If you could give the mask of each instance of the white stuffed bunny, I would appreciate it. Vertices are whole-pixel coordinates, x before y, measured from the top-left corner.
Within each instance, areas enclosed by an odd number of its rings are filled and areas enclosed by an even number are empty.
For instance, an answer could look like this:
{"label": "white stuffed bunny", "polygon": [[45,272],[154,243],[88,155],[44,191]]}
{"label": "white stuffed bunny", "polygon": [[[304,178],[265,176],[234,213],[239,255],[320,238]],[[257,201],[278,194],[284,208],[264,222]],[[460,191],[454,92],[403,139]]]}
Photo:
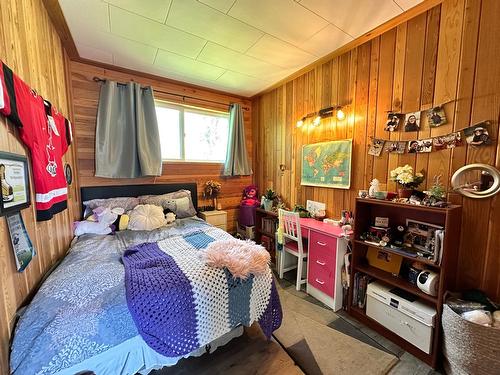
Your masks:
{"label": "white stuffed bunny", "polygon": [[371,197],[375,197],[375,193],[381,190],[378,188],[380,187],[380,183],[378,179],[374,179],[370,182],[370,186],[368,194]]}

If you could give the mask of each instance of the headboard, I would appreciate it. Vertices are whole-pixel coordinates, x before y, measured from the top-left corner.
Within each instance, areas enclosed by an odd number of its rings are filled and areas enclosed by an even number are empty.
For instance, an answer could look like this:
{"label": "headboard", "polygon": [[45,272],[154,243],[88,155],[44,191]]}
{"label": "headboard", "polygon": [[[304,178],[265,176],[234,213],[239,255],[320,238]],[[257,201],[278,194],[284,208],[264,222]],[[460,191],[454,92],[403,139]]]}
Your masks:
{"label": "headboard", "polygon": [[120,197],[137,197],[143,195],[159,195],[177,191],[182,189],[190,190],[193,204],[196,210],[198,210],[197,201],[197,183],[174,183],[172,184],[151,184],[129,185],[98,186],[86,187],[81,187],[82,215],[84,211],[83,202],[93,199],[98,199]]}

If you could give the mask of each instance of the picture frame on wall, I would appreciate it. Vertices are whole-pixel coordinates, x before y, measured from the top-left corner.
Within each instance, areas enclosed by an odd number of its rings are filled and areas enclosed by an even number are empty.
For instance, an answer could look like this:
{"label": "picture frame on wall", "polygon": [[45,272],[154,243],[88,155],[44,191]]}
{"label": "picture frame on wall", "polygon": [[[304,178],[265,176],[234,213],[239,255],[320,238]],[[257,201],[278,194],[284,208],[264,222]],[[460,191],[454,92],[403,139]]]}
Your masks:
{"label": "picture frame on wall", "polygon": [[349,189],[351,182],[352,139],[331,141],[305,145],[302,148],[302,160],[301,185],[343,189]]}
{"label": "picture frame on wall", "polygon": [[23,209],[29,207],[31,203],[28,161],[26,156],[22,155],[5,152],[0,151],[0,181],[1,185],[0,196],[0,216],[2,216],[18,212]]}

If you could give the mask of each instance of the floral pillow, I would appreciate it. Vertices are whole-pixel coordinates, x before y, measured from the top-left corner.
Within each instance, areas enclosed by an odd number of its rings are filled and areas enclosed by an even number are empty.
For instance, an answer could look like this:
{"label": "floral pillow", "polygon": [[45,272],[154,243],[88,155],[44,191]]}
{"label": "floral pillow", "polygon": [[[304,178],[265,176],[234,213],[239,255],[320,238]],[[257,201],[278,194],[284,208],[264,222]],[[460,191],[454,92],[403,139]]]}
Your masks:
{"label": "floral pillow", "polygon": [[150,204],[160,206],[164,209],[168,209],[176,214],[177,218],[182,218],[191,217],[196,215],[196,211],[193,204],[191,197],[191,192],[188,190],[180,190],[175,192],[159,195],[150,195],[140,196],[139,199],[141,204]]}
{"label": "floral pillow", "polygon": [[114,197],[116,198],[100,199],[95,199],[83,202],[84,206],[86,207],[84,215],[85,218],[92,214],[93,210],[99,207],[108,208],[112,210],[116,208],[122,208],[125,213],[133,209],[140,204],[140,200],[135,197]]}
{"label": "floral pillow", "polygon": [[148,230],[148,231],[156,229],[166,225],[167,221],[163,212],[163,210],[160,206],[147,204],[145,205],[138,205],[131,211],[129,220],[128,229],[133,230]]}

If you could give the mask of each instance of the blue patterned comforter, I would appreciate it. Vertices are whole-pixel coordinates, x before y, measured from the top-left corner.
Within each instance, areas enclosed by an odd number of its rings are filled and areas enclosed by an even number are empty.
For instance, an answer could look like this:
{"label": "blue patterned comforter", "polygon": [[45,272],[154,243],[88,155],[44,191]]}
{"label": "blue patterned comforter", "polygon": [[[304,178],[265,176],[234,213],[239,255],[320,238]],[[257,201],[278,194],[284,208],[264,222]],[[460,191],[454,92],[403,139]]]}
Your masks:
{"label": "blue patterned comforter", "polygon": [[[221,238],[228,235],[197,218],[177,220],[173,226],[149,232],[120,231],[114,236],[83,236],[79,238],[63,261],[47,279],[21,317],[15,331],[11,356],[11,371],[15,374],[72,374],[84,370],[92,370],[99,374],[133,374],[137,372],[147,373],[151,369],[174,364],[183,356],[167,357],[151,349],[141,336],[127,306],[124,267],[121,259],[126,249],[142,243],[157,243],[161,247],[168,243],[183,243],[178,250],[182,252],[201,248],[197,242],[202,238]],[[202,292],[199,296],[200,308],[205,308],[210,317],[204,319],[204,328],[198,332],[200,346],[210,342],[215,331],[219,336],[228,332],[234,324],[235,317],[231,315],[229,306],[238,301],[230,301],[230,295],[222,306],[210,306],[210,295],[204,302]],[[271,273],[266,282],[254,283],[248,296],[269,295],[273,284]],[[254,315],[243,324],[259,319],[257,312],[250,306],[249,312]],[[175,261],[182,263],[183,257],[177,253]],[[167,250],[171,252],[171,247],[167,246]]]}

